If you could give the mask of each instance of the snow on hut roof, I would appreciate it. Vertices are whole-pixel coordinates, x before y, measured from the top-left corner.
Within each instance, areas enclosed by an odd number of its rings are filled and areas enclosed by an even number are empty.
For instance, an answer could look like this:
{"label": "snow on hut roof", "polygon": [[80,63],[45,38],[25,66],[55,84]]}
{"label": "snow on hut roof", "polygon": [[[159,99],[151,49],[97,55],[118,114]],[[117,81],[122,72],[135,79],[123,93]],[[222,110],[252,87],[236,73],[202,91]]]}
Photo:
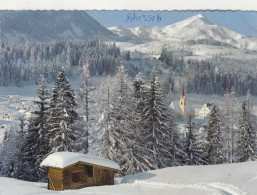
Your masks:
{"label": "snow on hut roof", "polygon": [[80,153],[68,152],[59,152],[51,154],[44,159],[40,165],[42,167],[49,167],[64,168],[75,163],[80,161],[83,162],[96,165],[105,167],[119,170],[120,169],[118,164],[110,160],[101,158],[100,157],[92,156]]}

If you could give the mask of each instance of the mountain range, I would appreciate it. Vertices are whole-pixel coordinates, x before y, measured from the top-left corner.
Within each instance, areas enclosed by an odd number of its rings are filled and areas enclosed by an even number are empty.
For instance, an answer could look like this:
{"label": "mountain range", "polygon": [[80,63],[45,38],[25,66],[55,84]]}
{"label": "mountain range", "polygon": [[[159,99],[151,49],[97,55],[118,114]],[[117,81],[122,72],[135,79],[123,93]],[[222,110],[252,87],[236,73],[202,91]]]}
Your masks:
{"label": "mountain range", "polygon": [[177,23],[162,27],[146,27],[142,26],[133,28],[125,28],[121,26],[110,27],[109,30],[118,35],[122,37],[131,37],[131,42],[136,43],[138,39],[144,43],[155,41],[165,43],[170,42],[180,44],[195,44],[199,43],[212,44],[218,46],[218,45],[222,46],[240,48],[253,50],[257,49],[257,37],[249,37],[230,30],[222,26],[217,25],[210,23],[206,17],[200,14],[198,14],[182,21]]}
{"label": "mountain range", "polygon": [[161,27],[147,27],[141,26],[133,28],[125,28],[121,26],[106,28],[84,11],[0,11],[0,41],[6,43],[23,43],[27,41],[34,42],[49,42],[55,40],[68,40],[72,41],[81,40],[85,40],[90,38],[97,37],[107,41],[121,42],[119,45],[125,49],[129,46],[128,49],[137,49],[150,52],[157,49],[159,51],[163,45],[170,45],[180,47],[201,44],[218,46],[222,46],[227,48],[242,49],[257,50],[257,37],[249,37],[230,30],[222,26],[216,25],[209,22],[207,18],[200,14],[194,16],[177,23]]}
{"label": "mountain range", "polygon": [[55,40],[83,40],[94,37],[99,37],[105,40],[119,40],[119,37],[101,25],[101,24],[91,17],[84,11],[0,11],[0,40],[5,43],[22,43],[27,41],[34,42],[47,42]]}

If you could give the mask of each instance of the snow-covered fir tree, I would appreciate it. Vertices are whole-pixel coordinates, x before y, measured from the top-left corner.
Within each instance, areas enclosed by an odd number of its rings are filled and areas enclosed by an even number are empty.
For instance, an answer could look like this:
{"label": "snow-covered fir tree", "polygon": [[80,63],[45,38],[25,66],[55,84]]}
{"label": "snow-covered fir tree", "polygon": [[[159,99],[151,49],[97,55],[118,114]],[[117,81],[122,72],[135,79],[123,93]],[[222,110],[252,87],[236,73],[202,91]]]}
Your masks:
{"label": "snow-covered fir tree", "polygon": [[75,110],[76,104],[74,94],[64,71],[59,73],[56,81],[54,83],[54,88],[52,89],[52,93],[49,104],[49,116],[47,120],[47,132],[49,141],[50,153],[61,151],[72,151],[74,146],[75,139],[74,132],[75,131],[74,124],[78,116]]}
{"label": "snow-covered fir tree", "polygon": [[141,115],[137,111],[137,103],[132,96],[132,84],[125,72],[125,68],[122,63],[118,70],[116,78],[117,84],[117,88],[114,92],[117,99],[114,109],[115,111],[115,118],[114,127],[119,134],[118,146],[120,151],[120,158],[118,162],[121,168],[121,174],[123,175],[132,174],[146,170],[148,170],[153,167],[151,160],[148,155],[148,148],[143,147],[142,142],[142,136],[141,132],[143,127],[141,121]]}
{"label": "snow-covered fir tree", "polygon": [[169,128],[167,128],[167,123],[169,119],[166,114],[166,110],[165,106],[163,102],[163,94],[161,85],[158,79],[156,70],[153,69],[149,83],[147,89],[145,93],[144,108],[143,113],[144,111],[144,117],[146,124],[146,126],[143,133],[144,137],[144,142],[143,140],[144,145],[152,151],[151,157],[153,160],[155,168],[159,168],[166,167],[168,162],[171,157],[170,148],[170,140],[171,140]]}
{"label": "snow-covered fir tree", "polygon": [[42,180],[46,180],[46,170],[39,167],[39,165],[49,152],[49,141],[47,135],[46,125],[46,121],[49,115],[49,109],[48,105],[49,101],[49,90],[47,89],[47,85],[45,79],[43,75],[41,75],[38,82],[40,87],[36,90],[39,100],[34,101],[35,107],[36,105],[36,110],[32,114],[32,116],[29,122],[27,135],[26,136],[24,152],[25,156],[25,167],[27,180],[34,181]]}
{"label": "snow-covered fir tree", "polygon": [[25,159],[24,148],[26,147],[25,142],[26,129],[26,121],[24,116],[23,115],[19,117],[19,127],[16,136],[16,145],[15,158],[14,169],[14,173],[13,177],[16,178],[20,179],[24,179],[25,176],[26,178],[24,163]]}
{"label": "snow-covered fir tree", "polygon": [[111,82],[111,80],[109,76],[106,80],[104,80],[97,90],[98,92],[97,96],[98,100],[97,100],[99,107],[99,113],[101,113],[99,119],[97,123],[97,126],[99,130],[99,134],[97,137],[97,141],[99,142],[99,146],[96,150],[97,154],[101,157],[116,161],[117,161],[117,155],[118,157],[117,150],[118,152],[117,143],[116,145],[118,135],[114,130],[113,126],[114,120],[114,114],[112,109],[113,107],[113,100],[112,87],[115,86]]}
{"label": "snow-covered fir tree", "polygon": [[195,124],[192,119],[193,116],[192,113],[189,115],[189,119],[186,127],[187,129],[186,138],[185,143],[184,150],[187,155],[187,158],[185,164],[188,165],[199,165],[206,164],[206,160],[205,162],[206,156],[205,152],[203,149],[203,143],[199,136],[196,135],[196,131]]}
{"label": "snow-covered fir tree", "polygon": [[89,106],[89,94],[91,90],[90,87],[90,78],[89,65],[88,63],[84,64],[84,60],[82,60],[82,66],[80,76],[80,80],[79,97],[78,104],[80,108],[78,111],[81,117],[80,122],[80,128],[77,128],[76,133],[76,145],[77,151],[79,151],[83,153],[88,153],[88,149],[89,145],[88,146],[89,134],[89,115],[90,111]]}
{"label": "snow-covered fir tree", "polygon": [[9,131],[7,135],[7,139],[4,140],[1,144],[1,170],[1,175],[14,178],[15,177],[14,168],[15,170],[15,165],[17,161],[16,151],[17,147],[17,141],[18,143],[17,136],[17,129],[15,129],[15,131],[13,126]]}
{"label": "snow-covered fir tree", "polygon": [[0,153],[1,159],[0,158],[1,164],[0,162],[1,167],[0,169],[1,171],[1,175],[5,176],[19,179],[23,179],[25,178],[24,169],[24,155],[23,150],[25,145],[24,144],[25,133],[26,133],[24,122],[22,118],[18,124],[13,125],[7,135],[6,139],[2,142],[1,147],[1,155]]}
{"label": "snow-covered fir tree", "polygon": [[211,110],[209,120],[207,126],[206,147],[207,157],[206,161],[210,164],[221,164],[224,162],[225,158],[225,156],[223,152],[223,143],[221,131],[221,125],[220,121],[219,110],[218,108],[214,103],[213,106]]}
{"label": "snow-covered fir tree", "polygon": [[166,113],[166,114],[168,117],[168,122],[166,123],[166,127],[169,133],[169,148],[170,158],[168,158],[166,162],[167,166],[176,166],[183,165],[187,158],[187,154],[184,152],[183,147],[179,133],[179,132],[175,119],[174,114],[172,110],[168,109]]}
{"label": "snow-covered fir tree", "polygon": [[250,111],[251,110],[248,110],[247,100],[245,99],[242,104],[241,111],[241,113],[239,123],[240,124],[239,131],[240,135],[239,136],[238,146],[237,155],[237,161],[239,162],[252,161],[256,159],[256,131],[253,126],[252,123],[252,115]]}
{"label": "snow-covered fir tree", "polygon": [[234,161],[236,146],[236,132],[235,128],[236,124],[236,115],[237,115],[235,106],[237,105],[237,101],[235,95],[235,90],[233,86],[230,92],[227,89],[224,95],[225,99],[225,102],[223,108],[223,118],[221,121],[223,125],[222,131],[223,131],[224,142],[225,142],[224,146],[226,153],[226,157],[229,163],[233,163]]}
{"label": "snow-covered fir tree", "polygon": [[134,91],[133,94],[134,98],[138,101],[139,107],[142,107],[143,100],[144,100],[145,84],[145,79],[144,81],[142,73],[138,73],[135,78],[133,82],[133,87]]}

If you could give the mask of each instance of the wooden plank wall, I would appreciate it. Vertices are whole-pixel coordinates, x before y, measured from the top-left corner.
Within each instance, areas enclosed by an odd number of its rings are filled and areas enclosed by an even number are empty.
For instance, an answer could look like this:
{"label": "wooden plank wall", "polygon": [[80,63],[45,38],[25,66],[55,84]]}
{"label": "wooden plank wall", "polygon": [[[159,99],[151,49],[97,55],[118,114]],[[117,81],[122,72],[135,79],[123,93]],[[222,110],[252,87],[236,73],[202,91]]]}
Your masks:
{"label": "wooden plank wall", "polygon": [[[58,169],[50,167],[49,166],[49,170],[48,175],[51,176],[52,181],[54,184],[55,190],[74,189],[90,186],[112,185],[114,184],[114,171],[111,169],[105,168],[98,166],[93,165],[93,177],[88,177],[88,176],[85,170],[85,166],[90,166],[92,165],[81,164],[83,163],[79,163],[65,169]],[[81,181],[73,183],[72,179],[72,174],[74,173],[79,174],[80,179],[79,180]],[[51,187],[51,183],[49,180],[49,189],[54,190],[52,186]]]}
{"label": "wooden plank wall", "polygon": [[51,167],[49,167],[48,170],[48,179],[49,185],[48,185],[50,190],[58,190],[58,191],[62,190],[63,180],[63,173],[62,169],[55,168]]}

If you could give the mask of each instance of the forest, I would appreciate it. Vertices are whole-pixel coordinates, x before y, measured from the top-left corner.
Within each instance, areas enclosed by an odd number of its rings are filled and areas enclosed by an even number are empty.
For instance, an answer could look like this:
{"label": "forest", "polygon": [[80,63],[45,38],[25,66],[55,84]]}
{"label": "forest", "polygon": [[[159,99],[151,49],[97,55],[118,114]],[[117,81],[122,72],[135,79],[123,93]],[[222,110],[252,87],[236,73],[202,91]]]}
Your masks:
{"label": "forest", "polygon": [[244,96],[250,89],[251,94],[255,96],[257,95],[257,88],[255,87],[257,84],[257,59],[246,60],[242,59],[241,60],[237,59],[222,58],[220,55],[216,55],[209,59],[205,60],[189,60],[185,61],[181,56],[176,55],[172,52],[165,49],[163,49],[160,56],[159,60],[163,61],[166,65],[166,68],[170,69],[169,73],[166,77],[164,85],[169,86],[171,88],[164,91],[170,91],[174,92],[174,87],[175,77],[173,76],[179,75],[179,77],[183,79],[184,84],[188,93],[207,94],[207,95],[211,94],[224,95],[227,89],[230,91],[233,87],[237,96]]}
{"label": "forest", "polygon": [[[98,40],[88,40],[90,41],[76,42],[29,43],[23,46],[13,45],[9,46],[2,44],[1,49],[0,64],[1,68],[0,85],[5,86],[13,85],[20,86],[35,82],[38,86],[36,90],[38,97],[34,102],[36,108],[29,120],[21,116],[17,124],[5,132],[4,139],[0,146],[0,175],[31,181],[46,181],[46,170],[40,167],[42,160],[49,154],[60,151],[71,151],[100,156],[118,162],[121,170],[117,177],[140,172],[174,166],[218,164],[251,161],[256,159],[257,150],[256,139],[256,118],[252,113],[251,94],[256,95],[257,91],[254,87],[256,80],[254,61],[232,60],[221,59],[216,56],[211,59],[204,61],[191,60],[185,61],[182,57],[164,50],[159,59],[137,59],[128,52],[122,52],[114,43],[108,44]],[[207,124],[203,126],[204,130],[200,132],[197,128],[192,113],[185,123],[186,135],[182,134],[178,126],[179,119],[175,117],[175,111],[165,105],[164,100],[168,93],[176,90],[175,83],[179,77],[184,82],[187,92],[224,95],[225,102],[222,108],[213,103]],[[80,83],[79,89],[75,91],[71,87],[69,78],[79,77]],[[235,74],[240,68],[239,63],[249,63],[240,72]],[[246,96],[242,102],[237,102],[237,94]],[[242,105],[238,111],[235,107],[236,103]],[[101,82],[92,82],[97,76]],[[235,67],[225,65],[234,62]],[[52,88],[48,87],[51,82],[55,83]]]}
{"label": "forest", "polygon": [[[136,54],[136,52],[122,51],[117,47],[115,43],[106,43],[97,39],[89,40],[76,42],[56,41],[49,43],[32,43],[28,42],[24,45],[5,45],[3,42],[0,47],[0,86],[21,86],[37,83],[37,78],[42,74],[46,79],[48,83],[53,82],[60,71],[64,69],[69,78],[78,78],[80,68],[86,59],[89,64],[89,71],[92,76],[112,76],[116,74],[117,68],[122,60],[130,76],[134,78],[138,72],[142,72],[145,77],[149,79],[152,67],[156,67],[159,75],[163,75],[167,78],[162,80],[164,86],[171,86],[170,89],[164,89],[165,93],[181,90],[173,88],[176,81],[174,75],[178,76],[186,87],[187,92],[191,93],[210,94],[224,95],[225,91],[235,87],[236,95],[243,96],[249,89],[252,95],[257,96],[257,88],[255,86],[257,82],[256,59],[251,60],[222,58],[221,56],[217,55],[209,59],[200,61],[196,60],[184,60],[184,50],[180,55],[178,51],[169,51],[163,48],[159,60],[144,57]],[[164,73],[168,70],[169,74]]]}
{"label": "forest", "polygon": [[32,118],[28,121],[20,117],[18,125],[5,132],[5,136],[0,148],[0,175],[31,181],[47,181],[46,170],[40,167],[42,160],[49,154],[61,151],[72,151],[95,155],[115,161],[119,164],[121,170],[117,177],[144,171],[176,166],[218,164],[251,161],[255,160],[257,152],[255,116],[251,113],[250,98],[249,92],[241,104],[240,110],[236,110],[234,106],[236,102],[234,89],[226,92],[225,97],[224,107],[220,108],[213,104],[207,123],[204,128],[202,133],[197,129],[191,114],[185,126],[187,135],[182,135],[177,125],[178,121],[174,116],[174,110],[165,106],[163,89],[154,67],[149,79],[145,80],[140,72],[134,80],[130,79],[123,64],[119,66],[116,74],[112,77],[108,76],[102,78],[102,82],[94,87],[89,69],[89,64],[87,63],[81,67],[80,76],[80,91],[74,92],[69,83],[66,72],[62,70],[55,79],[53,88],[49,89],[45,78],[42,74],[38,82],[39,86],[37,90],[38,100],[33,103],[38,107],[33,113]]}

